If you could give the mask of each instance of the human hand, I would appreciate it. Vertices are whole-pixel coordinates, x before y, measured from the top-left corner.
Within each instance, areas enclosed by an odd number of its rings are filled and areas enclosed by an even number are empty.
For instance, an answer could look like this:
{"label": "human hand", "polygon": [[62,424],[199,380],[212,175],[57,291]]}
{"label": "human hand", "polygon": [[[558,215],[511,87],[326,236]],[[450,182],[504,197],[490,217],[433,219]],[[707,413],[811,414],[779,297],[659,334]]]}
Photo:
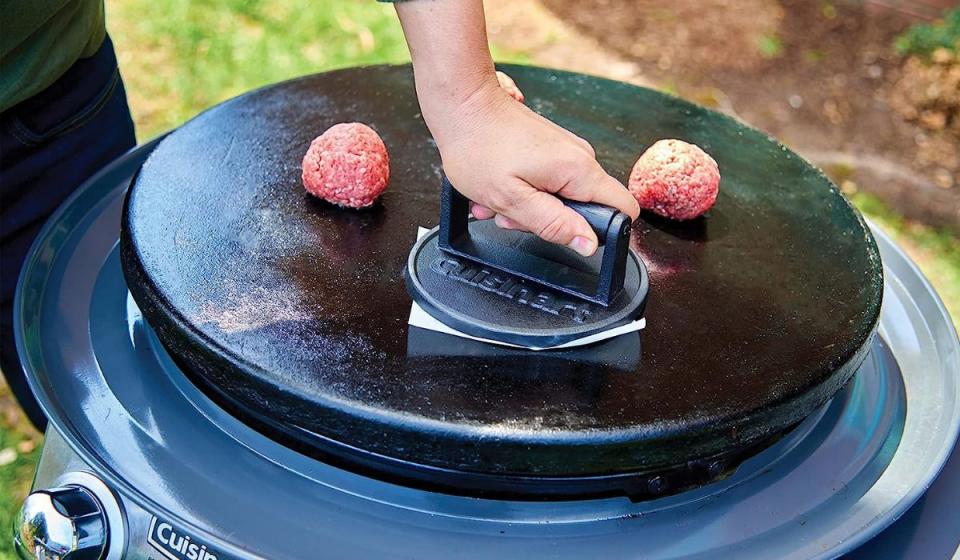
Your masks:
{"label": "human hand", "polygon": [[494,219],[500,227],[529,231],[548,241],[567,246],[584,256],[592,255],[597,249],[598,239],[585,219],[563,204],[559,198],[598,203],[616,208],[636,219],[639,213],[638,203],[624,186],[606,173],[597,161],[595,152],[588,142],[510,98],[498,85],[495,79],[485,82],[466,98],[454,100],[425,92],[420,95],[424,116],[438,144],[445,172],[454,186],[473,202],[470,210],[477,219]]}

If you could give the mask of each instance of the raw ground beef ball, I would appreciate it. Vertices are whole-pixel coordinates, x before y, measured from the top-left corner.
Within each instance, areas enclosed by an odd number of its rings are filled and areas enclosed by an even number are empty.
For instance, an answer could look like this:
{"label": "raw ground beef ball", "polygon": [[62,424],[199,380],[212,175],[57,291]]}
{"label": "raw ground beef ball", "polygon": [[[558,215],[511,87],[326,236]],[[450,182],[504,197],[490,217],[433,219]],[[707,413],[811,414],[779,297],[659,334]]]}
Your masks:
{"label": "raw ground beef ball", "polygon": [[385,144],[374,130],[363,123],[339,123],[329,128],[312,142],[302,161],[302,182],[308,192],[331,203],[352,208],[359,208],[371,205],[386,189],[389,178],[389,158]]}
{"label": "raw ground beef ball", "polygon": [[678,220],[689,220],[702,215],[714,205],[718,194],[720,175],[717,163],[698,146],[678,140],[669,139],[658,141],[646,150],[635,163],[629,179],[629,189],[641,207],[666,217]]}
{"label": "raw ground beef ball", "polygon": [[506,74],[500,71],[496,71],[497,78],[500,86],[503,89],[514,99],[519,102],[523,103],[525,98],[523,94],[517,86],[514,80]]}

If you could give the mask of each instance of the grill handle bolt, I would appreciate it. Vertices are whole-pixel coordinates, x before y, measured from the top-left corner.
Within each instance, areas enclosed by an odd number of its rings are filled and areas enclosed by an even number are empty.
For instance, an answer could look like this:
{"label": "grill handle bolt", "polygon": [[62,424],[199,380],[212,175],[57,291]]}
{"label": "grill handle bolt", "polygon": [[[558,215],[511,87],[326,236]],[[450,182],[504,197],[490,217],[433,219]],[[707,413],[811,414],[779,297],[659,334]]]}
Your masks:
{"label": "grill handle bolt", "polygon": [[655,476],[648,481],[648,489],[649,493],[653,496],[657,496],[663,493],[667,488],[667,483],[665,479],[661,476]]}

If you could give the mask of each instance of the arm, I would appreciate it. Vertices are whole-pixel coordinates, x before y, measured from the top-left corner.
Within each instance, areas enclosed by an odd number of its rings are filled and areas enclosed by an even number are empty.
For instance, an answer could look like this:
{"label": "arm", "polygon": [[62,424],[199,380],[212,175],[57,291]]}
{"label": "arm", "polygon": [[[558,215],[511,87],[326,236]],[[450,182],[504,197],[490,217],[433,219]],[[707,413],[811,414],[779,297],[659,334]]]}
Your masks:
{"label": "arm", "polygon": [[456,188],[474,202],[471,209],[477,219],[494,218],[501,227],[528,230],[549,241],[566,245],[586,256],[594,253],[599,242],[584,218],[564,206],[557,197],[595,202],[618,208],[635,219],[640,208],[626,189],[601,168],[589,143],[510,98],[499,86],[487,42],[482,0],[413,0],[396,5],[413,61],[417,93],[424,118],[439,147],[445,171]]}

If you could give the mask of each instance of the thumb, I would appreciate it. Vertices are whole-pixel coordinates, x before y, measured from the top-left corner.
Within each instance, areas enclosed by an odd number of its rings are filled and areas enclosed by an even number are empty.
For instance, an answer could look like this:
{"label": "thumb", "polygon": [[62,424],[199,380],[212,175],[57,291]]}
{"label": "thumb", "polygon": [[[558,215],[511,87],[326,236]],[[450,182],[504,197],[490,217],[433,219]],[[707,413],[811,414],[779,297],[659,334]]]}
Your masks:
{"label": "thumb", "polygon": [[516,225],[537,235],[547,241],[567,246],[583,256],[590,256],[596,252],[598,244],[596,235],[584,218],[563,204],[556,196],[536,189],[520,180],[525,195],[516,198],[514,203],[500,211]]}

